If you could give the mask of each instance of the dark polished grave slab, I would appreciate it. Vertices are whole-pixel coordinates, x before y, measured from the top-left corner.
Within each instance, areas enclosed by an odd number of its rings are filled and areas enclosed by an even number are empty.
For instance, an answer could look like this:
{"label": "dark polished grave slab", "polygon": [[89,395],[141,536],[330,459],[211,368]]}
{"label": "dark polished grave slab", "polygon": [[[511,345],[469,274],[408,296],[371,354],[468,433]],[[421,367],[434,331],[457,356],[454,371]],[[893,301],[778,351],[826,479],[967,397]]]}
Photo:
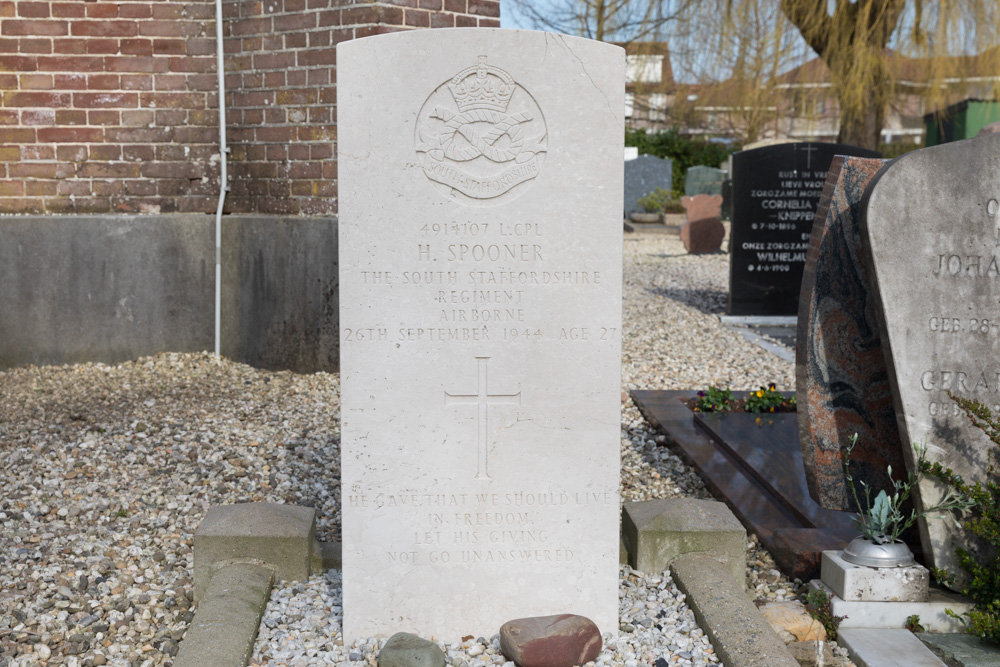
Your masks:
{"label": "dark polished grave slab", "polygon": [[850,145],[806,142],[775,145],[738,152],[732,156],[732,190],[733,212],[731,232],[730,292],[727,313],[731,315],[795,315],[798,308],[800,286],[813,219],[828,170],[835,155],[856,155],[866,157],[881,157],[878,153]]}
{"label": "dark polished grave slab", "polygon": [[713,496],[727,504],[748,530],[755,533],[785,574],[805,580],[819,576],[821,551],[842,548],[857,535],[848,513],[822,509],[809,497],[797,436],[798,428],[796,414],[768,415],[762,419],[778,418],[759,427],[753,422],[755,415],[746,415],[750,422],[737,415],[715,416],[690,412],[684,402],[696,394],[692,391],[658,391],[632,390],[631,396],[646,419],[663,432],[685,461],[699,472]]}

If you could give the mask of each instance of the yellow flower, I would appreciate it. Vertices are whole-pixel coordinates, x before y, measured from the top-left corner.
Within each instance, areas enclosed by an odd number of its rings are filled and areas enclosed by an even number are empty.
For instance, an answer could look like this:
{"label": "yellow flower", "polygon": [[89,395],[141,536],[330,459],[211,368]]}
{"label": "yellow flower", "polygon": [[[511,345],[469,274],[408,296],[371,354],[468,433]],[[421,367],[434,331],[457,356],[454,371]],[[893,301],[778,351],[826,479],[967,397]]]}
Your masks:
{"label": "yellow flower", "polygon": [[762,397],[764,393],[764,391],[762,390],[760,390],[756,392],[756,396],[758,397]]}

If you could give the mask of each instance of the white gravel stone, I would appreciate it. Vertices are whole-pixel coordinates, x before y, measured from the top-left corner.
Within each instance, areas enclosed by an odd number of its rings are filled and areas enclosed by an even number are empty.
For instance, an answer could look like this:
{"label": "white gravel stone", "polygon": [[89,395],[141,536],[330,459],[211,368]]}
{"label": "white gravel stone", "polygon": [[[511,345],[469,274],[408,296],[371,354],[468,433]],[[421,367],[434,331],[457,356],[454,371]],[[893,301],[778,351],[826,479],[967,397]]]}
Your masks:
{"label": "white gravel stone", "polygon": [[[93,363],[0,371],[0,466],[4,471],[0,508],[0,667],[56,665],[134,667],[169,666],[192,617],[192,535],[210,505],[255,501],[298,503],[317,508],[319,540],[339,540],[339,376],[325,373],[306,375],[258,370],[205,354],[164,354],[116,365]],[[750,390],[773,380],[781,391],[794,389],[794,367],[720,325],[728,281],[728,255],[687,256],[676,236],[656,234],[625,235],[623,389],[696,389],[713,385]],[[334,572],[275,587],[261,626],[251,665],[374,665],[379,642],[370,638],[342,638],[340,573]],[[595,665],[646,665],[664,657],[670,665],[712,665],[719,659],[667,573],[648,575],[621,568],[620,622],[631,630],[610,636]],[[641,416],[630,399],[624,399],[622,417],[622,498],[626,501],[683,496],[709,498],[702,480],[665,446],[665,440]],[[748,542],[748,595],[772,600],[798,596],[802,582],[788,581],[752,535]],[[436,638],[453,666],[507,665],[495,636],[462,642],[460,637]]]}

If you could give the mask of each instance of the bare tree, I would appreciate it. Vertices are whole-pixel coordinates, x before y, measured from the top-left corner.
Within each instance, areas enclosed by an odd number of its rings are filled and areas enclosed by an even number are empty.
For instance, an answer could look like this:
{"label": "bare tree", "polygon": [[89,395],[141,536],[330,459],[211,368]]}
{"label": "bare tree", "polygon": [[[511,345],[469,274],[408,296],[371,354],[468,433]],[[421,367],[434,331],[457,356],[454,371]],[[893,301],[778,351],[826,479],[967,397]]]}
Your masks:
{"label": "bare tree", "polygon": [[599,41],[611,41],[622,43],[662,40],[667,23],[676,20],[681,13],[694,0],[551,0],[547,2],[536,0],[510,0],[510,6],[517,17],[536,28],[585,37]]}

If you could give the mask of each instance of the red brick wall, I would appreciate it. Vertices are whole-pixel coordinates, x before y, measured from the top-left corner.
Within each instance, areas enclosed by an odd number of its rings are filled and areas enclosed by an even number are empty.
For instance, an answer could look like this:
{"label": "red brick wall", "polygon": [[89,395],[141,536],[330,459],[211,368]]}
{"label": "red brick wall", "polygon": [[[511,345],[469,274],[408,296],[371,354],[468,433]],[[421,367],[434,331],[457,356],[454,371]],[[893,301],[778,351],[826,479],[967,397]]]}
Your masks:
{"label": "red brick wall", "polygon": [[[214,7],[212,0],[0,0],[0,213],[215,212],[219,183]],[[231,151],[228,211],[310,215],[336,212],[335,44],[347,39],[414,27],[499,26],[499,0],[224,0],[228,130]]]}

